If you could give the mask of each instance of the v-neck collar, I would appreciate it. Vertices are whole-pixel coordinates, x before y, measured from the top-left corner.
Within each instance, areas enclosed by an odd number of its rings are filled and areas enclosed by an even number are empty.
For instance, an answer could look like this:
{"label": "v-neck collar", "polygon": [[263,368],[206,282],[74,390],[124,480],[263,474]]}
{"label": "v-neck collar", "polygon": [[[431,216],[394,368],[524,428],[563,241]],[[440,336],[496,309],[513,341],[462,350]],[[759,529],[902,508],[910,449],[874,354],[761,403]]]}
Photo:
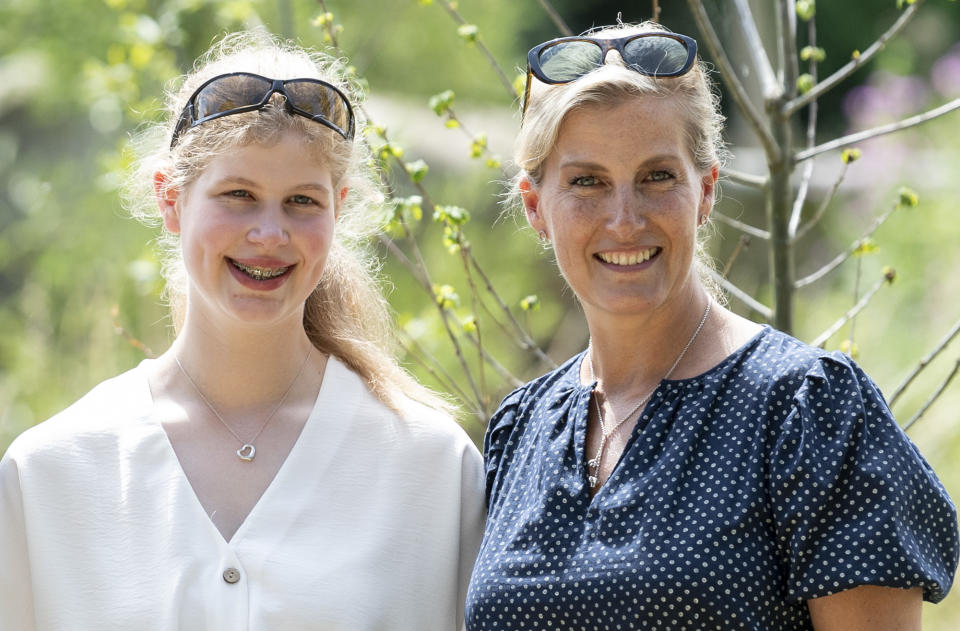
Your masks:
{"label": "v-neck collar", "polygon": [[[344,422],[353,416],[351,412],[356,406],[357,397],[344,396],[345,376],[351,370],[331,354],[328,359],[318,394],[311,411],[300,433],[277,472],[229,539],[223,535],[206,511],[180,461],[159,416],[150,412],[148,419],[163,446],[165,463],[190,501],[191,507],[197,518],[203,521],[217,541],[231,548],[238,546],[250,529],[256,526],[259,514],[267,510],[273,496],[279,493],[296,493],[302,486],[295,483],[302,462],[308,462],[310,467],[316,468],[316,462],[300,452],[309,451],[309,445],[315,444],[318,433],[325,429],[332,429],[334,433],[345,430]],[[148,367],[153,360],[145,360],[136,367],[141,373],[142,396],[147,403],[147,409],[153,409],[154,402],[147,377]],[[338,427],[329,427],[322,417],[337,419]]]}

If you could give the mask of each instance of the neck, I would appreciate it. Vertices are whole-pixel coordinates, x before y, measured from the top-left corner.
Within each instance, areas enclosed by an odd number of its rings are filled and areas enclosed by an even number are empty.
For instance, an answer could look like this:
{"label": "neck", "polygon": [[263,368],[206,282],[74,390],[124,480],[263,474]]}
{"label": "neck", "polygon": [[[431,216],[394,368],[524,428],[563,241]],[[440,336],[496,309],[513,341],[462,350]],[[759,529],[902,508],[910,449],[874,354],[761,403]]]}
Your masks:
{"label": "neck", "polygon": [[[172,357],[178,358],[184,369],[203,391],[204,395],[225,412],[231,408],[240,409],[276,401],[290,386],[310,353],[316,353],[302,326],[225,328],[212,326],[188,318],[183,328],[164,358],[168,368],[179,371]],[[312,371],[308,365],[302,372],[308,374]]]}
{"label": "neck", "polygon": [[678,309],[661,309],[639,316],[591,318],[588,314],[588,324],[591,336],[590,349],[590,361],[582,376],[589,380],[589,364],[592,363],[593,377],[599,381],[601,390],[606,393],[633,393],[650,390],[665,377],[679,378],[691,375],[690,368],[697,366],[698,343],[708,336],[709,318],[679,363],[670,371],[696,333],[711,300],[703,290],[699,290]]}

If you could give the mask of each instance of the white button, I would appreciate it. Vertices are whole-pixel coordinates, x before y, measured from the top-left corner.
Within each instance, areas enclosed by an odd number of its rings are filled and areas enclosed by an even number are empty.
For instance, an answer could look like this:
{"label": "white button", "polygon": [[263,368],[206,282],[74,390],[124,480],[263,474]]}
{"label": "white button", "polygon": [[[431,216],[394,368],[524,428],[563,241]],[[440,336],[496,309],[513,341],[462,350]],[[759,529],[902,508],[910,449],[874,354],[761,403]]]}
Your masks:
{"label": "white button", "polygon": [[232,584],[236,583],[240,580],[241,576],[239,570],[232,568],[227,568],[223,573],[223,578],[226,583]]}

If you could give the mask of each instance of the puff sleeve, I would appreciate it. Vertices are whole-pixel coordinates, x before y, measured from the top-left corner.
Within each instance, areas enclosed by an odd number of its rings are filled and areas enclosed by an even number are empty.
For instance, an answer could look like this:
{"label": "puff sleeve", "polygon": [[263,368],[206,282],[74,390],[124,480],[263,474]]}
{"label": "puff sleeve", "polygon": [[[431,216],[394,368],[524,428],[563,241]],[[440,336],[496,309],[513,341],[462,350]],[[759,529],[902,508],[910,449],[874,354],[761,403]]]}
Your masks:
{"label": "puff sleeve", "polygon": [[792,408],[775,436],[769,461],[768,488],[779,550],[787,562],[787,599],[792,602],[828,595],[864,584],[903,588],[922,587],[924,600],[939,602],[950,588],[958,558],[957,516],[955,507],[929,465],[897,424],[877,387],[852,360],[838,353],[815,360],[793,397]]}
{"label": "puff sleeve", "polygon": [[492,508],[496,491],[498,475],[510,449],[513,445],[511,439],[525,389],[521,388],[512,392],[505,398],[489,421],[484,438],[483,449],[486,480],[486,495],[488,511]]}

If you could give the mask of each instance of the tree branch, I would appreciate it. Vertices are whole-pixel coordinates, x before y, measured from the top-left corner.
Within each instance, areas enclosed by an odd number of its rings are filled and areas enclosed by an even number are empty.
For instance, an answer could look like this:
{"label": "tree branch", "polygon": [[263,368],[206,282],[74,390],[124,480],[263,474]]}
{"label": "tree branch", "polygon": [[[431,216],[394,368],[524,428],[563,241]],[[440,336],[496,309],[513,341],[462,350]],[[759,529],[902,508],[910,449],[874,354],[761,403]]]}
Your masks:
{"label": "tree branch", "polygon": [[841,317],[810,343],[811,346],[818,347],[822,347],[826,342],[830,338],[861,311],[865,308],[870,301],[882,286],[891,282],[885,275],[884,277],[878,280],[858,302]]}
{"label": "tree branch", "polygon": [[707,271],[714,281],[735,297],[753,310],[760,314],[763,318],[769,321],[773,315],[772,309],[761,303],[722,276],[714,270],[708,269]]}
{"label": "tree branch", "polygon": [[553,7],[549,0],[539,0],[539,3],[544,10],[548,15],[563,36],[573,36],[574,34],[559,14]]}
{"label": "tree branch", "polygon": [[764,98],[774,98],[779,94],[780,89],[759,33],[748,2],[744,0],[734,0],[735,11],[739,19],[741,28],[747,41],[747,49],[752,59],[752,65],[759,77]]}
{"label": "tree branch", "polygon": [[898,131],[921,124],[960,108],[960,97],[943,105],[923,113],[897,122],[848,135],[812,148],[798,152],[795,156],[795,160],[799,162],[829,151],[847,146],[851,144]]}
{"label": "tree branch", "polygon": [[[814,167],[814,161],[807,161],[804,167],[788,226],[788,233],[791,243],[795,242],[797,232],[800,222],[804,205],[806,201],[810,182],[812,178]],[[815,100],[810,103],[806,133],[807,148],[814,147],[816,140],[816,130],[818,114],[818,104]],[[808,23],[808,46],[816,47],[816,31],[815,22],[812,18]],[[818,70],[816,56],[810,58],[809,71],[815,82]]]}
{"label": "tree branch", "polygon": [[913,370],[901,383],[896,389],[888,401],[891,408],[912,383],[917,376],[941,353],[960,332],[960,320],[958,320],[950,330],[928,354],[920,360],[918,364]]}
{"label": "tree branch", "polygon": [[769,240],[770,236],[769,232],[737,220],[725,215],[718,211],[714,210],[710,216],[745,233],[763,240]]}
{"label": "tree branch", "polygon": [[839,175],[832,187],[830,191],[821,203],[813,217],[803,226],[797,232],[794,238],[794,242],[798,241],[810,231],[820,220],[824,215],[835,194],[842,182],[849,167],[849,163],[844,162]]}
{"label": "tree branch", "polygon": [[[518,96],[512,83],[498,63],[496,59],[480,38],[477,38],[474,42],[477,47],[486,57],[488,61],[509,93],[511,100],[515,100]],[[469,23],[461,16],[452,3],[447,0],[442,0],[442,5],[458,24],[464,25]]]}
{"label": "tree branch", "polygon": [[890,28],[875,41],[868,49],[861,53],[820,83],[816,84],[810,91],[785,103],[782,109],[783,116],[789,116],[809,103],[815,100],[844,80],[856,70],[866,63],[884,47],[887,41],[899,33],[914,16],[924,0],[918,0],[904,11]]}
{"label": "tree branch", "polygon": [[873,225],[858,239],[851,244],[847,249],[839,254],[831,261],[813,273],[796,281],[795,287],[800,288],[815,282],[836,268],[853,254],[861,244],[875,232],[891,215],[898,208],[899,204],[894,203],[891,208],[875,220]]}
{"label": "tree branch", "polygon": [[902,426],[905,432],[924,415],[929,408],[942,394],[960,370],[960,358],[955,363],[953,368],[937,389],[928,399],[917,413],[908,421]]}
{"label": "tree branch", "polygon": [[714,30],[701,0],[688,0],[688,4],[707,45],[720,71],[721,77],[727,86],[734,101],[743,113],[746,120],[758,136],[767,156],[768,162],[777,163],[781,158],[781,152],[769,129],[765,125],[762,115],[751,102],[743,85],[740,81],[720,42],[719,38]]}
{"label": "tree branch", "polygon": [[721,178],[726,178],[734,182],[756,188],[764,188],[768,182],[768,178],[763,176],[757,176],[725,167],[721,171]]}

